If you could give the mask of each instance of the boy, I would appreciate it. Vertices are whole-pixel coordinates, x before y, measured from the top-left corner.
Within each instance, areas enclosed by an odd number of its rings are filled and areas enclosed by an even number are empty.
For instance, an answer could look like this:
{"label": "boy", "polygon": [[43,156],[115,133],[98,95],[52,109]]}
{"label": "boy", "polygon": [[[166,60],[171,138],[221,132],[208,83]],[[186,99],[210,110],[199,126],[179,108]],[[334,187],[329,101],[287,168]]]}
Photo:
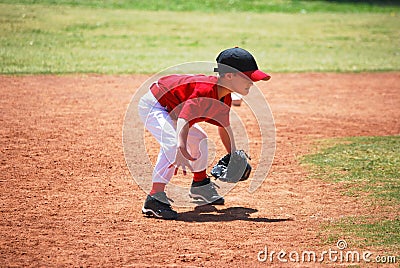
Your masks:
{"label": "boy", "polygon": [[206,173],[208,154],[207,135],[197,123],[203,121],[213,124],[217,126],[219,135],[228,154],[237,150],[229,120],[229,114],[232,101],[231,92],[247,95],[253,82],[270,79],[270,75],[259,70],[255,60],[249,52],[241,48],[236,47],[222,51],[216,59],[218,66],[214,71],[218,72],[220,76],[190,75],[170,75],[161,78],[150,87],[150,91],[142,97],[139,103],[139,114],[146,127],[153,135],[160,144],[160,152],[154,170],[152,178],[152,188],[143,205],[142,212],[147,215],[165,219],[177,219],[178,213],[172,209],[164,190],[166,185],[180,167],[185,176],[188,168],[193,174],[193,179],[189,193],[190,197],[215,205],[224,205],[224,198],[219,195]]}

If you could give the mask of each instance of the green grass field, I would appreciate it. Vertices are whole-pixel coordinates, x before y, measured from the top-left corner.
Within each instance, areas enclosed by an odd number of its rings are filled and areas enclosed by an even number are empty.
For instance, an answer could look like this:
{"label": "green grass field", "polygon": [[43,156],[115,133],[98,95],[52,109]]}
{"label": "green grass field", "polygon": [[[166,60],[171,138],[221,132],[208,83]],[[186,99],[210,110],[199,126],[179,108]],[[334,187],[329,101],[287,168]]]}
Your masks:
{"label": "green grass field", "polygon": [[303,0],[270,0],[266,1],[260,0],[209,0],[205,1],[189,0],[122,0],[118,1],[110,0],[39,0],[2,0],[0,3],[19,4],[35,4],[77,6],[82,6],[94,8],[128,9],[141,10],[149,10],[158,11],[162,10],[177,11],[190,11],[213,12],[223,13],[227,12],[246,11],[261,13],[270,12],[299,13],[297,12],[340,12],[350,13],[375,12],[397,12],[400,4],[397,0],[393,0],[345,1],[347,0],[331,1]]}
{"label": "green grass field", "polygon": [[[4,4],[0,4],[1,34],[0,73],[6,74],[69,73],[154,73],[170,66],[189,61],[213,61],[218,53],[223,49],[237,45],[246,48],[254,53],[261,67],[272,72],[338,71],[343,72],[378,71],[400,70],[400,29],[400,18],[398,6],[383,6],[369,5],[376,12],[352,13],[326,11],[337,5],[331,4],[323,5],[323,1],[293,1],[293,3],[308,5],[319,3],[321,12],[304,13],[294,12],[296,8],[289,13],[249,12],[217,12],[193,11],[155,11],[111,8],[114,1],[78,1],[60,1],[56,2],[75,3],[75,5],[31,4]],[[274,3],[283,7],[287,1],[271,1]],[[354,9],[358,7],[363,11],[362,5],[352,5]],[[101,6],[95,9],[89,5]],[[39,1],[51,3],[56,1]],[[18,1],[27,3],[34,1]]]}
{"label": "green grass field", "polygon": [[318,153],[305,156],[302,162],[310,167],[314,178],[320,178],[328,181],[345,183],[343,187],[345,190],[343,194],[352,196],[356,198],[363,198],[366,194],[370,206],[379,206],[381,211],[379,215],[368,215],[363,218],[345,218],[324,227],[328,244],[344,236],[349,236],[353,238],[353,243],[362,246],[370,246],[390,248],[399,251],[400,247],[400,200],[400,136],[390,136],[388,137],[360,137],[337,140],[329,140]]}

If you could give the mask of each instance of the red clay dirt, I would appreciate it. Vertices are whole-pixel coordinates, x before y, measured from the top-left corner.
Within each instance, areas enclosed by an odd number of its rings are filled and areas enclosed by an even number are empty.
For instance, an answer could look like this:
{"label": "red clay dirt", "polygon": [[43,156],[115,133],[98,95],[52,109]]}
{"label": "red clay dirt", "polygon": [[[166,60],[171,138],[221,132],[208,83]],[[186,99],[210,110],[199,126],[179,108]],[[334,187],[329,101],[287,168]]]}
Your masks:
{"label": "red clay dirt", "polygon": [[[321,225],[342,217],[370,214],[379,208],[366,207],[366,199],[343,196],[341,185],[308,178],[306,169],[299,165],[299,157],[314,150],[314,144],[318,139],[351,136],[400,135],[400,72],[388,73],[332,74],[313,73],[307,74],[274,74],[270,82],[258,84],[269,103],[275,120],[277,149],[271,170],[263,184],[253,195],[247,191],[248,182],[239,183],[226,197],[226,205],[221,207],[194,208],[176,208],[181,214],[177,221],[165,221],[141,216],[141,207],[146,194],[136,185],[125,163],[122,142],[122,130],[126,109],[135,91],[148,77],[143,75],[125,76],[76,75],[72,76],[0,76],[1,141],[1,174],[0,267],[49,267],[55,266],[94,267],[146,267],[150,266],[169,267],[195,266],[218,267],[247,267],[284,266],[278,260],[259,262],[256,255],[267,246],[270,251],[323,251],[337,246],[323,244],[320,235]],[[248,121],[250,136],[256,147],[259,134]],[[286,266],[313,267],[319,263],[291,263]],[[233,107],[239,115],[246,117],[246,107]],[[216,141],[216,132],[207,126],[211,138]],[[145,157],[146,152],[137,151],[137,158]],[[157,147],[150,148],[148,154],[156,154]],[[151,176],[138,170],[137,175]],[[336,264],[324,262],[323,266]]]}

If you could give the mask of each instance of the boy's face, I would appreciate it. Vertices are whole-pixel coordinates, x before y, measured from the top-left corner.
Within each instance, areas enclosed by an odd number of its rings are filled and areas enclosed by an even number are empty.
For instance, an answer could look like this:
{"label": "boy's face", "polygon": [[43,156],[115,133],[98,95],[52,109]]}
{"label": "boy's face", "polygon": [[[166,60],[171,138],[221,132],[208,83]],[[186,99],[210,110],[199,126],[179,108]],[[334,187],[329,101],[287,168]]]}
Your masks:
{"label": "boy's face", "polygon": [[253,86],[253,82],[245,75],[239,72],[240,73],[233,73],[231,82],[232,82],[230,90],[231,90],[242,95],[247,95],[249,92],[251,86]]}

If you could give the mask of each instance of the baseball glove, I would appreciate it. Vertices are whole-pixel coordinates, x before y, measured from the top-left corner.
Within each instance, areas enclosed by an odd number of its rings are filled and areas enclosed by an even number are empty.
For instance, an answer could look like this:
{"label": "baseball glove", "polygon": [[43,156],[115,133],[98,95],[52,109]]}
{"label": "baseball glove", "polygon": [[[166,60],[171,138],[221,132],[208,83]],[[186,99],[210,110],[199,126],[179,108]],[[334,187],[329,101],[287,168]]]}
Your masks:
{"label": "baseball glove", "polygon": [[238,150],[231,154],[227,154],[219,160],[217,164],[213,167],[211,171],[211,175],[220,180],[224,182],[235,183],[239,181],[243,181],[248,179],[251,171],[252,170],[251,165],[247,162],[252,159],[242,150]]}

